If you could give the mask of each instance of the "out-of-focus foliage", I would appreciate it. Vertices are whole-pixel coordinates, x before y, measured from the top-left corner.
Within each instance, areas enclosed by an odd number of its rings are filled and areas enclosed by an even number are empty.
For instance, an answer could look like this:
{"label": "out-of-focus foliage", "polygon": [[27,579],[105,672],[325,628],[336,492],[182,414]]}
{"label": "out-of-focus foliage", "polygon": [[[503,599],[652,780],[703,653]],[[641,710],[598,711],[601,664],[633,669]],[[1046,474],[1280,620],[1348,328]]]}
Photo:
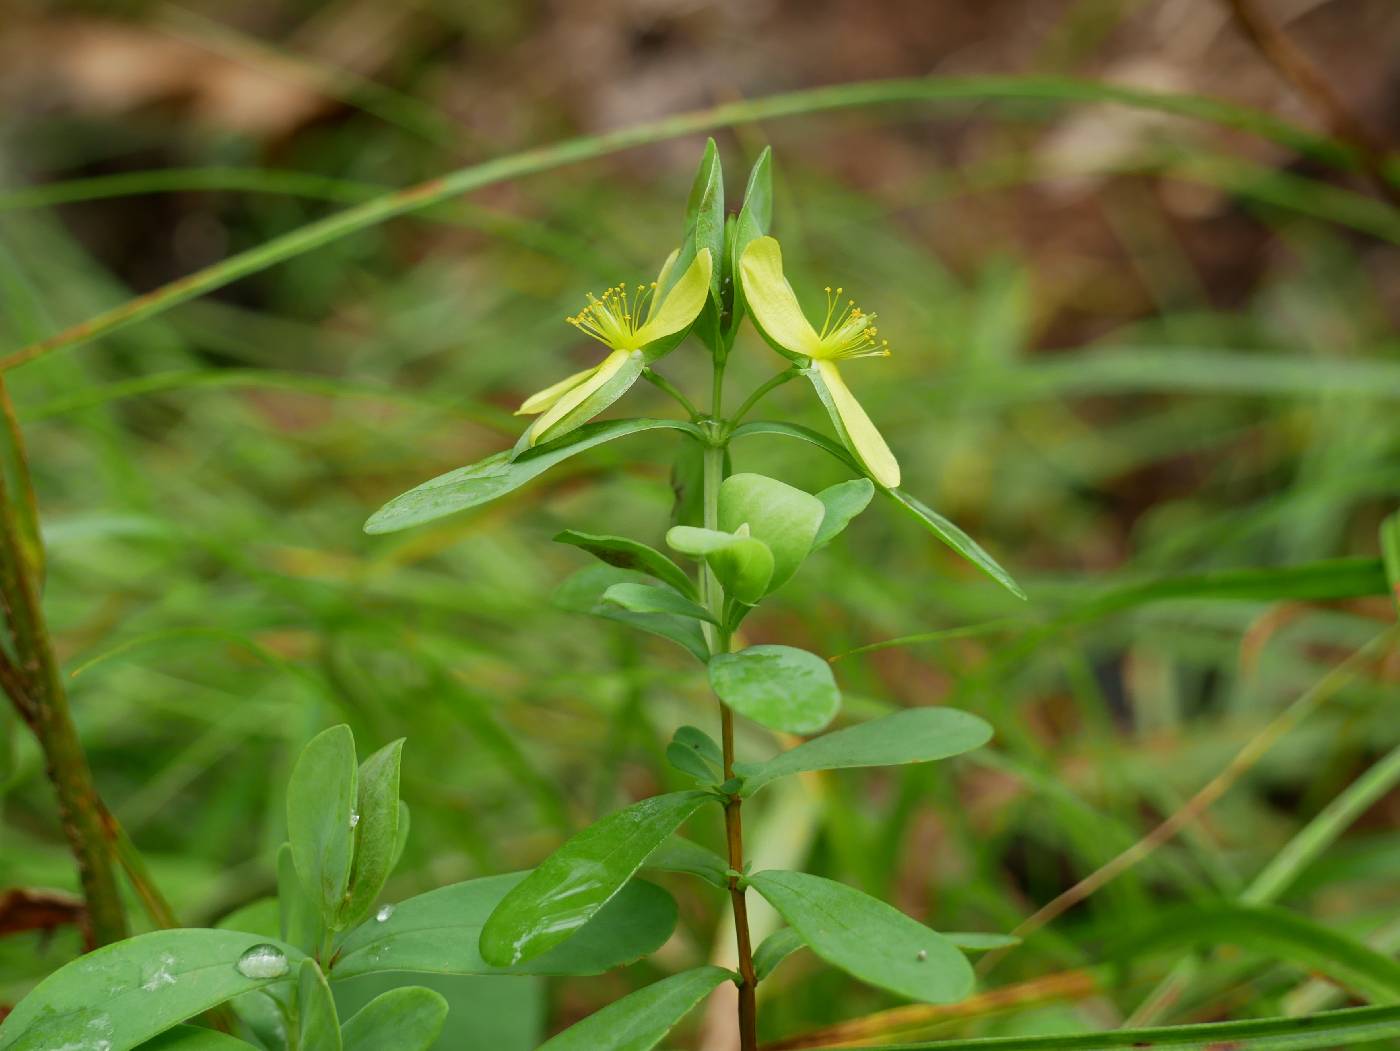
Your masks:
{"label": "out-of-focus foliage", "polygon": [[[1396,219],[1361,183],[1256,140],[1115,109],[1020,107],[856,111],[735,128],[722,140],[737,172],[769,141],[778,147],[779,225],[809,288],[831,273],[856,274],[896,353],[860,377],[860,395],[900,456],[906,487],[974,533],[1031,593],[1030,612],[904,519],[863,515],[744,626],[744,640],[834,655],[893,636],[990,623],[986,630],[842,659],[834,667],[857,714],[947,701],[993,722],[996,744],[935,768],[829,772],[775,783],[752,803],[757,868],[799,867],[858,886],[945,930],[1007,930],[1170,816],[1280,712],[1394,620],[1389,602],[1160,601],[1043,631],[1036,626],[1130,580],[1379,554],[1377,531],[1400,489]],[[368,538],[359,526],[390,495],[513,442],[515,404],[597,353],[562,320],[585,292],[648,272],[667,244],[697,143],[686,140],[532,178],[343,240],[9,377],[29,443],[49,556],[46,599],[99,785],[186,922],[203,925],[273,890],[289,766],[308,737],[342,720],[365,742],[409,737],[402,777],[414,829],[390,896],[533,865],[572,831],[636,798],[686,786],[660,758],[676,727],[710,718],[705,686],[680,650],[548,607],[553,587],[583,556],[548,540],[563,527],[663,539],[671,502],[667,439],[648,441],[649,463],[620,473],[608,447],[568,461],[521,496],[410,533]],[[9,350],[373,192],[511,149],[705,103],[737,83],[749,94],[878,74],[1069,72],[1226,96],[1307,119],[1221,17],[1187,18],[1188,4],[836,4],[820,19],[793,5],[637,5],[593,12],[481,3],[291,5],[267,2],[233,15],[219,7],[23,5],[0,29],[0,339]],[[998,961],[983,987],[1013,985],[1009,1003],[906,1018],[908,1036],[1067,1033],[1132,1017],[1182,951],[1140,946],[1128,970],[1097,965],[1162,911],[1244,898],[1283,846],[1398,743],[1394,641],[1376,649],[1182,834]],[[680,934],[636,974],[564,981],[455,979],[437,986],[455,1005],[443,1045],[517,1049],[664,973],[728,958],[720,899],[678,882]],[[1382,784],[1325,851],[1272,888],[1271,900],[1394,955],[1400,842],[1396,792]],[[1193,956],[1183,997],[1151,1012],[1160,1022],[1262,1016],[1342,1004],[1297,958],[1254,952]],[[75,885],[34,743],[0,713],[0,888]],[[1400,30],[1393,6],[1328,4],[1289,25],[1366,110]],[[895,1002],[797,955],[764,988],[763,1024],[773,1039],[883,1009]],[[0,938],[0,1003],[11,1002],[76,950],[72,929]],[[847,476],[777,441],[736,445],[735,469],[772,472],[814,492]],[[780,362],[746,335],[729,368],[750,387]],[[828,424],[809,393],[791,384],[770,396],[815,429]],[[708,365],[692,350],[659,366],[694,387]],[[774,739],[745,723],[739,752],[766,757]],[[669,403],[640,384],[629,397],[657,416]]]}

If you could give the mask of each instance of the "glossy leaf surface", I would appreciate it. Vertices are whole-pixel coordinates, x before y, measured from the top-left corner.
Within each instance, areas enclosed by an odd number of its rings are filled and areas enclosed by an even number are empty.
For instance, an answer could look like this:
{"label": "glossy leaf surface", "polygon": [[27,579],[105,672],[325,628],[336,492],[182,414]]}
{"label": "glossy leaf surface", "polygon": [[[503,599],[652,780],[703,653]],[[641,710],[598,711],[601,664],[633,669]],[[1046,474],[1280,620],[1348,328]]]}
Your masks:
{"label": "glossy leaf surface", "polygon": [[806,651],[787,646],[758,645],[733,653],[716,655],[709,663],[710,683],[716,694],[735,711],[771,729],[800,734],[816,732],[828,725],[839,710],[841,698],[829,665],[819,657]]}

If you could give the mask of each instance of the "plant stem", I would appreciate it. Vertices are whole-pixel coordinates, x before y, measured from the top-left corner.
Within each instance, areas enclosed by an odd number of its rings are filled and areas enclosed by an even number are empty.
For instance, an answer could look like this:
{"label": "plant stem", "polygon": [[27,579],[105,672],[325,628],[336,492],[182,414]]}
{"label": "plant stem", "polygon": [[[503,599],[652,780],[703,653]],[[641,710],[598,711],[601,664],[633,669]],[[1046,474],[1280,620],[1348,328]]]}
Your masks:
{"label": "plant stem", "polygon": [[684,393],[669,381],[649,367],[643,370],[642,377],[656,387],[669,395],[679,403],[693,421],[700,419],[702,415]]}
{"label": "plant stem", "polygon": [[[125,938],[128,929],[112,862],[107,814],[93,784],[92,773],[78,737],[40,601],[37,552],[26,549],[23,521],[35,518],[23,478],[14,492],[6,471],[0,470],[0,588],[15,664],[6,663],[5,690],[38,739],[48,775],[56,793],[62,825],[77,864],[86,904],[86,931],[88,942],[98,946]],[[5,442],[12,462],[22,465],[25,455],[10,413],[6,411]],[[8,410],[8,399],[0,386],[0,400]]]}
{"label": "plant stem", "polygon": [[[735,926],[739,974],[742,980],[738,993],[738,1023],[741,1051],[757,1051],[756,1007],[756,981],[746,902],[746,890],[733,874],[728,881]],[[718,528],[718,494],[723,479],[726,445],[721,439],[705,447],[703,466],[703,515],[705,528]],[[724,808],[728,866],[735,872],[742,872],[744,867],[741,799],[735,794],[727,799]],[[723,773],[726,780],[733,778],[734,748],[733,713],[720,701]],[[724,595],[718,581],[707,565],[703,577],[703,592],[708,608],[723,623]],[[712,418],[717,421],[721,418],[724,363],[721,357],[715,364],[712,397]],[[728,652],[731,645],[730,631],[706,624],[712,653]],[[727,434],[727,424],[720,433]]]}
{"label": "plant stem", "polygon": [[729,429],[735,427],[758,401],[773,389],[789,381],[799,374],[799,370],[794,367],[776,374],[758,388],[750,395],[727,423]]}

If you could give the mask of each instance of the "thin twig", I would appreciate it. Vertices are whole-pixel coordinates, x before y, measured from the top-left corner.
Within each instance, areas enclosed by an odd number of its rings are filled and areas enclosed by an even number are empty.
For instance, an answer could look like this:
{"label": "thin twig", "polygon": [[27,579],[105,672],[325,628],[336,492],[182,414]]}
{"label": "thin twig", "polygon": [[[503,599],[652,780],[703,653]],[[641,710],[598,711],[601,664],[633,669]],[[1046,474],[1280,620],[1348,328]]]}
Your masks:
{"label": "thin twig", "polygon": [[1386,143],[1352,112],[1321,70],[1267,15],[1254,0],[1223,0],[1241,30],[1262,57],[1318,112],[1330,131],[1355,149],[1367,176],[1379,193],[1391,204],[1400,206],[1400,192],[1385,175],[1385,159],[1389,151]]}

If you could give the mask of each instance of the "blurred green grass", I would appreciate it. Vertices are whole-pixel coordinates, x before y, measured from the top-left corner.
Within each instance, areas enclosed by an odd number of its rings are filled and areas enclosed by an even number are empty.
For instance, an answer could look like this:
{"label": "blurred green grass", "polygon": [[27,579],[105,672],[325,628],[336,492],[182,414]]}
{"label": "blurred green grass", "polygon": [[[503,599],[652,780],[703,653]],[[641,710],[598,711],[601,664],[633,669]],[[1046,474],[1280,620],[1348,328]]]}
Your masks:
{"label": "blurred green grass", "polygon": [[[50,556],[46,598],[99,784],[187,923],[206,923],[270,889],[289,760],[315,729],[343,719],[367,745],[406,734],[405,791],[414,831],[392,895],[529,865],[591,817],[674,782],[659,752],[677,724],[711,720],[704,682],[662,645],[550,609],[550,590],[582,557],[548,540],[562,526],[659,538],[670,507],[661,442],[588,454],[492,508],[398,537],[364,537],[364,517],[399,490],[508,444],[516,402],[588,355],[561,320],[585,292],[646,271],[673,238],[689,172],[673,150],[654,147],[534,177],[491,200],[451,206],[362,232],[86,346],[37,360],[7,377],[29,441]],[[777,225],[807,287],[839,282],[881,318],[895,357],[853,370],[851,381],[902,459],[908,488],[976,535],[1028,588],[1033,621],[1085,608],[1125,581],[1378,554],[1377,530],[1400,488],[1400,372],[1383,241],[1398,239],[1395,212],[1313,170],[1277,171],[1171,129],[1132,163],[1108,165],[1086,197],[1051,194],[1064,173],[1035,149],[1057,114],[988,113],[984,163],[952,164],[920,136],[952,118],[849,114],[737,129],[721,138],[732,179],[771,140],[781,181]],[[835,669],[857,715],[896,705],[954,702],[994,720],[996,751],[932,768],[841,774],[775,796],[758,815],[757,848],[883,896],[944,929],[1005,930],[1147,833],[1218,772],[1271,718],[1394,618],[1386,601],[1211,603],[1187,597],[1120,611],[1018,644],[1022,628],[847,657]],[[122,155],[120,142],[38,123],[7,129],[26,162],[0,189],[0,345],[15,349],[122,302],[151,283],[298,227],[378,186],[401,185],[454,163],[452,153],[353,114],[289,141],[276,171],[244,167],[248,147],[183,133],[179,151],[194,167],[83,185],[94,160]],[[1399,741],[1393,656],[1366,669],[1284,739],[1196,825],[1005,959],[995,984],[1096,964],[1106,938],[1172,905],[1236,896],[1305,823]],[[871,512],[793,581],[745,635],[834,655],[884,639],[1025,613],[904,520]],[[1392,791],[1291,885],[1281,903],[1361,938],[1394,920],[1400,825]],[[0,719],[0,885],[73,886],[37,751],[7,712]],[[1278,1014],[1304,982],[1300,969],[1248,953],[1212,956],[1168,1020]],[[796,958],[765,991],[764,1028],[775,1037],[891,1006],[891,1000]],[[1176,958],[1159,951],[1080,1007],[1035,1005],[918,1034],[1044,1033],[1125,1018]],[[681,934],[646,970],[699,962],[725,947],[720,901],[679,882]],[[12,1000],[74,950],[71,938],[0,939],[0,1001]],[[520,1046],[641,981],[627,975],[554,985]],[[737,464],[817,488],[841,476],[787,443],[750,442]],[[778,361],[754,338],[735,351],[735,390],[760,382]],[[1183,217],[1166,189],[1177,181],[1210,187],[1213,212]],[[784,413],[824,429],[819,407],[794,385],[771,396]],[[901,161],[874,178],[855,178],[840,157],[860,148]],[[661,369],[692,389],[705,367],[692,346]],[[667,413],[659,393],[638,387],[627,410]],[[748,726],[739,750],[758,756],[777,742]],[[126,208],[139,233],[108,241]],[[162,132],[136,122],[127,133],[157,142]]]}

